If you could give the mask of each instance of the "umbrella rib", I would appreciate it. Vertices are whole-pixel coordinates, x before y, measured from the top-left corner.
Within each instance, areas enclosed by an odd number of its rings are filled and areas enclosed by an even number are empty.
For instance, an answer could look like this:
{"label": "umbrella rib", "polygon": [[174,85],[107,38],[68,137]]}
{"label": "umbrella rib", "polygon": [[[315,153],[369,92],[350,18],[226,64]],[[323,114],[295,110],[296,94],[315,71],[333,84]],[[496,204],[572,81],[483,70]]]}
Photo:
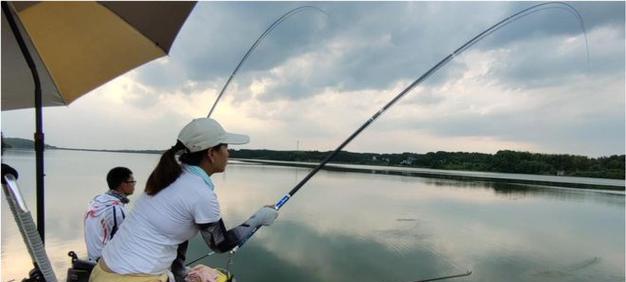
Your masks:
{"label": "umbrella rib", "polygon": [[133,28],[133,24],[131,23],[124,17],[118,13],[113,9],[105,5],[101,2],[97,2],[98,5],[100,5],[109,12],[113,14],[123,22],[130,28],[128,29],[134,30],[139,34],[140,34],[149,41],[153,43],[159,50],[163,51],[164,55],[165,54],[169,52],[163,48],[162,47],[158,42],[154,40],[149,36],[147,35],[135,28]]}

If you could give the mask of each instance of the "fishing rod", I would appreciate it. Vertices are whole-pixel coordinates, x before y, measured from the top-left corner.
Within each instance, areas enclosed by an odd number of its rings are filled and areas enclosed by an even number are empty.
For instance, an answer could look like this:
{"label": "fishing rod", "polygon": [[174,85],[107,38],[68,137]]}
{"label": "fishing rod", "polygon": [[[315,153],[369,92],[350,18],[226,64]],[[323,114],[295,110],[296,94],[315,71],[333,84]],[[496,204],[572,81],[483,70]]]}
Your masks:
{"label": "fishing rod", "polygon": [[[507,25],[531,14],[548,9],[564,9],[569,11],[577,17],[584,35],[587,52],[587,60],[589,56],[587,37],[583,19],[579,12],[574,7],[567,3],[563,2],[550,2],[537,4],[522,10],[502,20],[483,31],[478,34],[445,57],[414,81],[407,87],[398,94],[371,117],[345,140],[318,165],[312,170],[297,184],[274,205],[275,210],[279,210],[320,170],[331,160],[348,144],[383,113],[387,110],[410,91],[441,68],[475,44],[494,32]],[[251,235],[238,246],[231,250],[231,254],[235,252],[249,240],[256,232],[260,227],[254,229]],[[209,253],[193,261],[194,262],[214,254],[216,252],[209,252]]]}
{"label": "fishing rod", "polygon": [[212,106],[207,116],[209,118],[216,107],[219,101],[225,92],[230,83],[240,68],[252,53],[268,34],[272,31],[285,20],[289,17],[293,15],[303,11],[306,9],[313,9],[327,15],[325,11],[318,8],[314,6],[302,6],[293,9],[287,12],[277,19],[261,34],[244,55],[241,60],[235,68],[223,87],[220,92]]}
{"label": "fishing rod", "polygon": [[[296,193],[320,170],[331,160],[348,144],[383,113],[387,110],[410,91],[453,59],[484,38],[503,27],[519,19],[539,11],[552,8],[563,8],[569,10],[577,16],[585,36],[585,41],[587,44],[586,33],[583,20],[578,11],[572,5],[562,2],[550,2],[538,4],[522,10],[504,19],[483,31],[465,43],[460,47],[448,55],[414,81],[407,87],[403,90],[371,117],[344,141],[316,167],[311,171],[296,185],[275,204],[275,209],[278,210]],[[550,5],[557,6],[552,7]]]}

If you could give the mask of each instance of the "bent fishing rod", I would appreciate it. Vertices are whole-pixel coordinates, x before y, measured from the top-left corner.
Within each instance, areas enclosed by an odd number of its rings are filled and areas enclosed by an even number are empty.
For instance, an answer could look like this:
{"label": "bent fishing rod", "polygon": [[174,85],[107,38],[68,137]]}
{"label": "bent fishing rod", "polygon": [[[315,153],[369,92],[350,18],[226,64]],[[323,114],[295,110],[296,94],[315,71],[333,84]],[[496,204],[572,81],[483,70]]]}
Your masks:
{"label": "bent fishing rod", "polygon": [[[584,35],[587,52],[587,60],[589,59],[587,38],[583,20],[579,12],[572,6],[564,2],[549,2],[537,4],[522,10],[502,20],[483,31],[478,34],[445,57],[414,81],[407,87],[398,94],[371,117],[344,141],[297,184],[274,205],[275,210],[279,210],[320,170],[331,160],[348,144],[374,121],[380,117],[380,115],[386,111],[410,91],[459,55],[475,44],[494,32],[507,25],[531,14],[548,9],[564,9],[570,12],[577,17]],[[254,230],[250,236],[238,246],[231,250],[231,253],[235,252],[241,247],[257,232],[260,227]],[[192,263],[211,255],[215,252],[211,252],[191,262]],[[214,108],[218,101],[216,100],[212,108]]]}
{"label": "bent fishing rod", "polygon": [[[345,140],[340,145],[312,170],[296,185],[275,204],[275,209],[280,210],[287,202],[291,198],[320,170],[331,160],[347,145],[365,129],[398,101],[413,89],[456,57],[487,36],[507,25],[519,19],[539,11],[552,8],[565,8],[577,16],[580,23],[586,39],[586,33],[581,15],[573,6],[563,2],[552,2],[538,4],[522,10],[500,21],[477,35],[465,43],[460,47],[448,55],[414,81],[407,87],[398,94],[371,117]],[[259,229],[257,228],[248,239]],[[240,247],[246,242],[244,241],[239,247]]]}
{"label": "bent fishing rod", "polygon": [[303,11],[306,9],[313,9],[327,15],[325,11],[318,8],[314,6],[302,6],[293,9],[287,12],[273,22],[257,39],[251,46],[242,58],[229,77],[217,97],[211,108],[208,113],[207,117],[210,117],[212,113],[234,77],[238,72],[240,68],[245,62],[252,53],[265,38],[278,26],[284,21],[291,16]]}

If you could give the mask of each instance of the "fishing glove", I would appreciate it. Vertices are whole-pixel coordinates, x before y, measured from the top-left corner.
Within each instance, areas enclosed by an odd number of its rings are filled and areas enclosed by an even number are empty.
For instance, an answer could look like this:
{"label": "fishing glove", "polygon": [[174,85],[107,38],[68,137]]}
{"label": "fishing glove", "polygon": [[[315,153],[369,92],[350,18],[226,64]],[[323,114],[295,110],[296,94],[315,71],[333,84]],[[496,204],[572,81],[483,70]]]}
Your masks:
{"label": "fishing glove", "polygon": [[247,220],[244,224],[248,223],[248,225],[257,227],[264,226],[268,226],[272,224],[278,216],[278,211],[274,208],[269,206],[265,206],[260,209]]}

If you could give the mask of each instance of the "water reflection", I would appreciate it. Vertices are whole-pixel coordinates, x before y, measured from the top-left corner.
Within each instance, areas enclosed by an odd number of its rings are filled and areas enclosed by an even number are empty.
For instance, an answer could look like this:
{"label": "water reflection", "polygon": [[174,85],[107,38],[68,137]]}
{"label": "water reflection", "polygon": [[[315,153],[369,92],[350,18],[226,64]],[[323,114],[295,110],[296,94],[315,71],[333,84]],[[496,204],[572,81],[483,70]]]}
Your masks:
{"label": "water reflection", "polygon": [[[231,270],[243,281],[409,281],[439,275],[445,270],[449,273],[456,270],[448,262],[429,248],[416,244],[411,244],[404,249],[400,256],[398,251],[376,241],[360,237],[356,237],[340,234],[334,234],[321,233],[303,224],[295,222],[283,222],[264,234],[263,238],[257,238],[247,246],[237,253]],[[223,263],[224,257],[215,257],[203,262],[208,264],[219,265]],[[201,249],[204,244],[197,240],[192,243],[192,248]]]}
{"label": "water reflection", "polygon": [[[421,178],[417,177],[322,171],[311,180],[281,211],[280,217],[273,226],[261,229],[249,243],[237,253],[231,270],[243,281],[409,281],[473,270],[473,275],[458,281],[624,281],[624,195],[536,186]],[[82,216],[88,202],[93,196],[106,190],[105,174],[112,166],[122,165],[131,168],[138,182],[137,195],[141,191],[147,176],[158,160],[158,155],[97,153],[50,150],[46,152],[47,249],[58,276],[63,277],[69,264],[68,251],[73,249],[84,256],[85,248],[82,239]],[[226,173],[213,176],[226,225],[232,226],[243,221],[262,205],[273,203],[293,187],[309,170],[304,168],[230,164]],[[4,199],[2,205],[2,280],[21,279],[32,266]],[[20,170],[20,181],[27,203],[34,215],[34,177],[27,172],[34,170],[33,153],[8,151],[4,160]],[[206,253],[207,249],[197,237],[190,247],[188,258],[194,259]],[[220,255],[203,261],[211,265],[223,266],[227,257]]]}
{"label": "water reflection", "polygon": [[467,181],[447,180],[423,178],[424,183],[438,187],[446,187],[465,188],[474,190],[483,188],[486,192],[491,191],[497,195],[510,199],[520,199],[528,197],[545,197],[555,199],[577,201],[596,201],[608,205],[613,205],[619,208],[623,208],[625,203],[624,192],[617,191],[578,189],[562,187],[521,184],[516,184],[497,182],[473,181]]}
{"label": "water reflection", "polygon": [[[293,222],[283,222],[250,243],[236,254],[230,270],[242,281],[410,281],[459,273],[463,273],[470,266],[474,273],[461,281],[624,281],[619,273],[611,273],[612,265],[608,264],[601,257],[585,256],[578,258],[561,257],[557,261],[542,257],[517,254],[513,251],[491,252],[485,255],[473,257],[472,265],[461,265],[453,261],[455,257],[442,254],[435,251],[435,247],[422,240],[407,242],[407,247],[401,253],[385,244],[361,237],[357,238],[345,235],[321,233],[302,224]],[[197,237],[191,244],[189,258],[200,257],[207,250]],[[229,255],[216,255],[200,262],[208,265],[223,266]]]}

